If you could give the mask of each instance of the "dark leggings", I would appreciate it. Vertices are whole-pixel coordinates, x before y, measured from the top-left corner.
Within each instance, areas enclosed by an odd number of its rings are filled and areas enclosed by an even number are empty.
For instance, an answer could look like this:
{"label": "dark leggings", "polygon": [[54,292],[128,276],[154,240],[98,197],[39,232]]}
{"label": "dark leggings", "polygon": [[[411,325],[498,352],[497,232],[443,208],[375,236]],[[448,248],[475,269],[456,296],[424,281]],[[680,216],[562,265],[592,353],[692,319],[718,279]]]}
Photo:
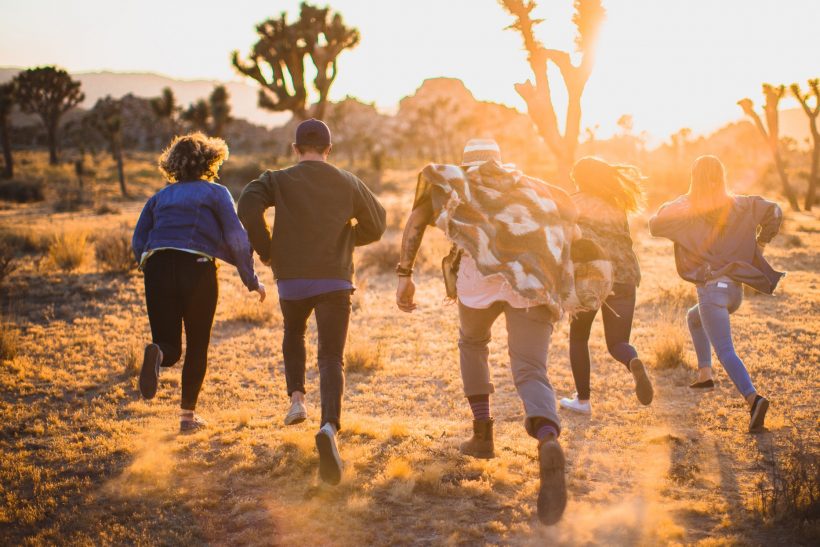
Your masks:
{"label": "dark leggings", "polygon": [[351,290],[341,290],[322,294],[308,298],[297,300],[280,300],[280,305],[283,315],[284,329],[283,348],[288,396],[295,391],[305,392],[305,375],[306,359],[305,334],[308,317],[315,311],[318,336],[318,365],[320,374],[321,424],[331,423],[339,430],[342,397],[344,386],[343,360],[351,307]]}
{"label": "dark leggings", "polygon": [[[605,304],[601,307],[606,341],[609,352],[617,361],[628,367],[630,361],[639,355],[629,342],[635,305],[636,289],[635,285],[616,283],[613,287],[613,293],[606,299]],[[570,362],[578,396],[582,400],[588,400],[590,396],[590,361],[588,344],[592,323],[598,311],[580,312],[570,325]]]}
{"label": "dark leggings", "polygon": [[180,360],[182,349],[181,336],[184,323],[186,338],[186,350],[182,373],[182,386],[181,409],[194,410],[207,368],[207,354],[218,295],[218,285],[215,265],[213,261],[195,254],[176,250],[162,250],[150,257],[144,269],[145,295],[153,342],[161,348],[163,355],[162,367],[169,367]]}

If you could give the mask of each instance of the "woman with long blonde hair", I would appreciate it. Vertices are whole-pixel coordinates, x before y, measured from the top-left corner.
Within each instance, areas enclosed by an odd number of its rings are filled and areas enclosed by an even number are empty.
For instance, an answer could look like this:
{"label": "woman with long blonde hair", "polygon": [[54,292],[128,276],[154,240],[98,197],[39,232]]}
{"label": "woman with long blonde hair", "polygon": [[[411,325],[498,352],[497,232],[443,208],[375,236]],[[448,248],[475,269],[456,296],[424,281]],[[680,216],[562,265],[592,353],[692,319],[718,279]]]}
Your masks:
{"label": "woman with long blonde hair", "polygon": [[711,356],[712,348],[732,381],[749,406],[750,413],[749,432],[758,431],[763,427],[769,401],[758,393],[743,362],[736,353],[731,336],[730,315],[738,309],[742,302],[744,283],[763,293],[772,294],[783,274],[774,270],[763,257],[762,250],[778,232],[782,221],[782,212],[777,204],[758,196],[733,195],[727,188],[724,166],[717,157],[708,155],[697,158],[692,167],[690,187],[688,193],[662,206],[649,223],[651,235],[672,239],[678,273],[684,280],[694,283],[697,288],[698,304],[687,311],[687,321],[698,360],[698,379],[689,386],[694,390],[709,390],[714,388]]}
{"label": "woman with long blonde hair", "polygon": [[[579,213],[577,222],[585,239],[590,239],[606,250],[612,265],[613,290],[601,306],[606,344],[611,356],[626,367],[633,377],[636,396],[641,404],[649,405],[653,398],[653,387],[637,351],[630,343],[630,338],[637,290],[641,277],[639,263],[634,252],[629,228],[628,215],[642,210],[645,201],[641,173],[635,166],[610,164],[599,158],[585,156],[574,165],[571,175],[579,191],[571,197]],[[576,392],[575,397],[561,399],[560,404],[563,408],[585,414],[590,414],[590,358],[588,344],[592,324],[598,309],[579,312],[571,321],[569,351]]]}

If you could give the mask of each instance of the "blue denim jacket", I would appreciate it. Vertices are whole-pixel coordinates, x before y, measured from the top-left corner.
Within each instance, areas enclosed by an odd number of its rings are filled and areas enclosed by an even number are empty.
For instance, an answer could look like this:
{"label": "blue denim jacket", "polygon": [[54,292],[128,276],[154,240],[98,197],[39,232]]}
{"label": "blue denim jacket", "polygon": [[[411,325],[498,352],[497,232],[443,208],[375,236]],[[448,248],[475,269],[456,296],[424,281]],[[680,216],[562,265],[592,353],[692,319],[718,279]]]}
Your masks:
{"label": "blue denim jacket", "polygon": [[194,250],[218,258],[236,267],[242,281],[249,291],[257,290],[259,283],[253,265],[252,252],[247,233],[238,219],[232,197],[225,186],[205,181],[171,183],[148,200],[138,220],[132,239],[132,247],[137,263],[144,252],[160,248],[173,248]]}

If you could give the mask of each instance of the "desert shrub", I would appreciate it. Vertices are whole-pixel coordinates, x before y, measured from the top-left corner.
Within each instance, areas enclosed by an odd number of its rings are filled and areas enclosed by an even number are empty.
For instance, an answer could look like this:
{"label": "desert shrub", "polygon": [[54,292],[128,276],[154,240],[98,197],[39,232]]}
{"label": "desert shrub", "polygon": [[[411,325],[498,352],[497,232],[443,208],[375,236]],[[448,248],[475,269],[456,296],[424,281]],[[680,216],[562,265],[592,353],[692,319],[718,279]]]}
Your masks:
{"label": "desert shrub", "polygon": [[18,353],[19,337],[18,333],[15,327],[7,318],[0,316],[0,361],[14,359]]}
{"label": "desert shrub", "polygon": [[78,232],[62,233],[55,237],[48,249],[48,255],[53,264],[60,269],[67,272],[77,269],[84,261],[88,244],[87,234]]}
{"label": "desert shrub", "polygon": [[758,504],[757,508],[758,516],[778,522],[795,522],[806,532],[813,531],[816,535],[820,530],[820,454],[817,449],[820,439],[817,431],[806,431],[802,428],[794,430],[800,432],[781,439],[778,451],[773,444],[763,465],[766,469],[766,475],[757,483]]}
{"label": "desert shrub", "polygon": [[40,254],[45,252],[48,248],[50,244],[49,238],[41,234],[38,234],[29,230],[14,230],[13,229],[0,229],[0,246],[6,246],[14,252],[18,254]]}
{"label": "desert shrub", "polygon": [[656,332],[656,337],[652,349],[654,357],[655,369],[671,369],[686,365],[685,351],[688,341],[688,337],[681,326],[674,322],[660,320]]}
{"label": "desert shrub", "polygon": [[9,242],[5,240],[0,240],[0,284],[1,286],[8,276],[16,270],[19,265],[17,254],[17,248]]}
{"label": "desert shrub", "polygon": [[124,230],[117,230],[103,235],[98,238],[95,244],[95,256],[98,264],[106,271],[116,273],[125,273],[137,267],[131,247],[131,238],[129,233]]}
{"label": "desert shrub", "polygon": [[795,248],[799,248],[804,247],[804,243],[802,239],[799,235],[795,234],[786,234],[781,237],[780,242],[782,246],[788,249]]}
{"label": "desert shrub", "polygon": [[224,164],[220,169],[218,182],[227,187],[235,198],[239,196],[246,185],[253,180],[259,177],[267,168],[261,164],[254,161],[239,162],[229,161]]}
{"label": "desert shrub", "polygon": [[269,325],[273,322],[274,318],[273,306],[269,304],[268,300],[264,303],[260,303],[252,296],[247,297],[253,300],[244,299],[241,303],[237,304],[237,309],[231,318],[235,321],[256,325]]}
{"label": "desert shrub", "polygon": [[77,186],[67,183],[57,184],[56,196],[52,205],[55,212],[70,212],[77,211],[91,204],[90,203],[82,190]]}
{"label": "desert shrub", "polygon": [[696,289],[690,284],[677,283],[672,285],[657,287],[652,294],[648,301],[653,306],[664,309],[669,312],[674,312],[688,309],[697,304],[697,296]]}
{"label": "desert shrub", "polygon": [[380,342],[375,345],[357,342],[348,345],[348,347],[345,352],[345,369],[350,372],[372,372],[383,368],[382,348]]}
{"label": "desert shrub", "polygon": [[113,206],[108,203],[101,203],[95,210],[95,214],[99,215],[114,214],[118,214],[122,211],[117,207]]}
{"label": "desert shrub", "polygon": [[0,199],[20,203],[38,202],[44,200],[44,186],[41,180],[12,180],[0,182]]}
{"label": "desert shrub", "polygon": [[142,352],[138,346],[135,345],[131,345],[127,347],[125,352],[122,357],[123,375],[130,377],[138,375],[140,371]]}
{"label": "desert shrub", "polygon": [[393,239],[389,238],[365,247],[358,252],[358,259],[356,265],[358,270],[371,270],[377,273],[389,273],[394,271],[400,257],[400,242]]}

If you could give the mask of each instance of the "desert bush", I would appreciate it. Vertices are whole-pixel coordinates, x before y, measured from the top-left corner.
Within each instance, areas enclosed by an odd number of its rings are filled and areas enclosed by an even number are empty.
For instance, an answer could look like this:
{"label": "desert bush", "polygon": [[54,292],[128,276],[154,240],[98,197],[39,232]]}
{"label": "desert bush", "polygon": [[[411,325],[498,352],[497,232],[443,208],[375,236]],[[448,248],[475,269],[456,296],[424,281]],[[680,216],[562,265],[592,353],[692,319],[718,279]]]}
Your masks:
{"label": "desert bush", "polygon": [[38,202],[44,200],[44,186],[41,180],[14,180],[0,181],[0,199],[20,203]]}
{"label": "desert bush", "polygon": [[356,264],[357,270],[371,270],[377,273],[390,273],[394,271],[400,257],[400,242],[392,238],[388,238],[363,248],[358,253],[358,259]]}
{"label": "desert bush", "polygon": [[778,450],[772,445],[763,464],[766,469],[766,474],[757,484],[758,503],[757,510],[758,516],[778,522],[793,522],[798,524],[804,532],[813,531],[816,535],[820,530],[820,454],[817,449],[820,444],[820,436],[816,431],[807,431],[795,428],[794,432],[780,441]]}
{"label": "desert bush", "polygon": [[106,202],[99,205],[95,210],[95,214],[99,215],[114,214],[119,214],[121,211],[121,209]]}
{"label": "desert bush", "polygon": [[261,326],[265,325],[269,325],[273,322],[274,318],[273,306],[267,301],[264,303],[260,303],[253,298],[250,302],[246,299],[237,304],[237,309],[231,318],[235,321]]}
{"label": "desert bush", "polygon": [[784,247],[788,249],[796,248],[800,248],[805,246],[803,240],[799,235],[795,234],[784,234],[780,239],[780,244]]}
{"label": "desert bush", "polygon": [[672,285],[657,287],[648,300],[648,303],[656,307],[665,309],[670,312],[680,311],[688,309],[697,304],[697,296],[696,289],[690,284],[676,283]]}
{"label": "desert bush", "polygon": [[2,285],[8,276],[16,270],[19,265],[17,254],[17,248],[5,240],[0,240],[0,285]]}
{"label": "desert bush", "polygon": [[660,320],[656,332],[656,337],[652,348],[654,357],[655,369],[671,369],[686,365],[685,352],[688,341],[688,337],[681,326],[674,322]]}
{"label": "desert bush", "polygon": [[56,196],[52,205],[55,212],[72,212],[77,211],[91,204],[82,190],[78,187],[68,183],[57,184]]}
{"label": "desert bush", "polygon": [[77,269],[84,261],[88,244],[87,234],[78,232],[62,233],[55,237],[48,249],[48,255],[53,264],[60,269],[67,272]]}
{"label": "desert bush", "polygon": [[19,337],[18,333],[15,327],[7,318],[0,316],[0,361],[14,359],[18,353]]}
{"label": "desert bush", "polygon": [[131,238],[129,232],[122,230],[117,230],[103,235],[98,238],[95,244],[95,256],[98,264],[106,271],[114,273],[125,273],[137,267],[131,247]]}
{"label": "desert bush", "polygon": [[14,230],[13,229],[0,229],[0,246],[5,246],[19,254],[40,254],[45,252],[48,248],[50,244],[50,239],[43,235],[35,233],[29,230]]}
{"label": "desert bush", "polygon": [[375,345],[357,342],[348,345],[348,347],[345,352],[345,369],[350,372],[373,372],[383,368],[382,348],[380,342]]}
{"label": "desert bush", "polygon": [[261,164],[254,161],[238,162],[234,161],[230,161],[225,163],[220,170],[218,182],[227,187],[235,198],[239,196],[246,185],[253,180],[259,177],[267,168]]}
{"label": "desert bush", "polygon": [[132,377],[138,375],[140,371],[142,351],[140,349],[137,345],[129,345],[123,355],[121,363],[123,367],[123,372],[125,376]]}

